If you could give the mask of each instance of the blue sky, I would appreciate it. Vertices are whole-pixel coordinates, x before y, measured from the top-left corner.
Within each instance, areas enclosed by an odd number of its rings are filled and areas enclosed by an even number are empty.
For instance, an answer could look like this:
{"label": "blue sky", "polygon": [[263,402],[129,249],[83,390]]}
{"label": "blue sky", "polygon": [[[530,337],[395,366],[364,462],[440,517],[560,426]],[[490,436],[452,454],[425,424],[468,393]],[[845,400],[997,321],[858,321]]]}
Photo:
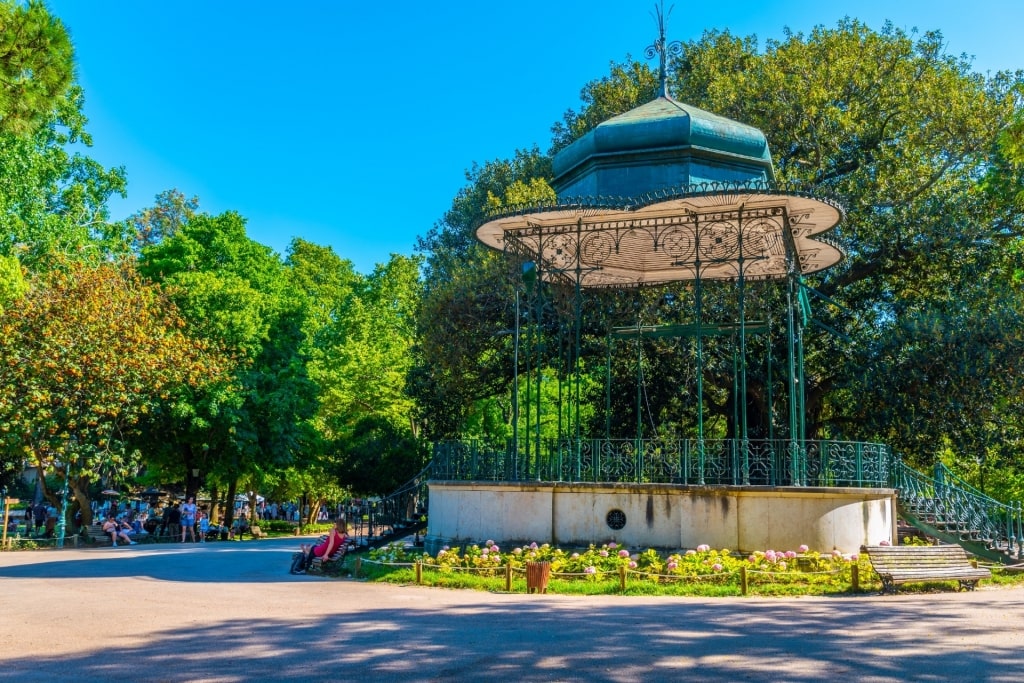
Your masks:
{"label": "blue sky", "polygon": [[[107,166],[124,165],[129,179],[128,198],[111,202],[115,220],[153,203],[154,195],[171,187],[199,197],[201,209],[214,213],[233,209],[247,218],[249,236],[283,254],[293,236],[331,247],[365,274],[394,254],[413,254],[416,237],[427,232],[449,207],[473,163],[511,157],[517,148],[549,147],[551,126],[569,109],[578,109],[580,88],[629,55],[639,59],[657,35],[652,0],[445,0],[431,3],[360,1],[177,0],[162,2],[95,0],[49,0],[48,5],[72,32],[94,145],[88,154]],[[850,15],[879,30],[887,19],[903,29],[941,30],[951,54],[971,54],[978,72],[1023,68],[1024,1],[870,0],[855,3],[791,0],[687,4],[666,0],[669,40],[688,41],[709,29],[727,29],[739,35],[779,39],[785,26],[802,33]]]}

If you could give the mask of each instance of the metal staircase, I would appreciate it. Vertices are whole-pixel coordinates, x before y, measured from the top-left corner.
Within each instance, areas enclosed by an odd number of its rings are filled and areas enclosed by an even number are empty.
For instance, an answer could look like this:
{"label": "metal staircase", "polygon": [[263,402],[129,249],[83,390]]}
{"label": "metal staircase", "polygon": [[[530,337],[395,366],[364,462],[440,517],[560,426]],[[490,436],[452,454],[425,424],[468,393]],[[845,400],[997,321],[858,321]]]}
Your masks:
{"label": "metal staircase", "polygon": [[1021,502],[1007,504],[997,501],[966,483],[942,464],[936,465],[934,476],[930,477],[911,468],[898,459],[892,472],[895,478],[894,487],[898,492],[898,512],[907,522],[924,533],[947,543],[960,545],[974,555],[1003,564],[1013,564],[1023,559],[1022,544],[1024,540],[1024,521]]}
{"label": "metal staircase", "polygon": [[427,490],[426,483],[429,477],[430,464],[408,482],[384,497],[363,499],[357,504],[350,505],[347,514],[349,520],[350,532],[357,540],[357,545],[361,547],[378,547],[405,537],[415,534],[418,546],[420,533],[426,528]]}

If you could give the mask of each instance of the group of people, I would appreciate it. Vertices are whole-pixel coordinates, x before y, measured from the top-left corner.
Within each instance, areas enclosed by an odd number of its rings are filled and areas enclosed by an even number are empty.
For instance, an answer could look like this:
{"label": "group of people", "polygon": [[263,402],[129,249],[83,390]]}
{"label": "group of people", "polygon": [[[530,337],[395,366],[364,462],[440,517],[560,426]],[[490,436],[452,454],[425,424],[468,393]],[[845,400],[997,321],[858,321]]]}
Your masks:
{"label": "group of people", "polygon": [[119,538],[123,544],[134,545],[138,543],[130,537],[136,533],[132,526],[125,520],[117,520],[115,516],[109,514],[106,520],[102,525],[102,529],[104,533],[110,536],[114,547],[118,547]]}
{"label": "group of people", "polygon": [[205,543],[211,527],[208,515],[204,509],[198,507],[194,497],[190,496],[186,501],[180,505],[176,503],[163,512],[160,529],[161,535],[176,534],[180,528],[181,542],[183,543],[190,539],[194,542]]}
{"label": "group of people", "polygon": [[[291,569],[291,574],[304,574],[316,558],[326,559],[348,545],[349,541],[347,524],[343,517],[339,517],[331,531],[317,544],[302,544],[299,551],[294,558]],[[192,541],[196,541],[196,531],[198,527],[198,542],[204,543],[209,529],[209,520],[204,510],[198,508],[193,497],[189,497],[187,501],[179,506],[176,504],[163,513],[164,528],[177,522],[181,528],[181,542],[184,543],[190,536]],[[104,533],[110,535],[113,547],[117,547],[120,540],[122,544],[133,545],[138,543],[132,537],[138,532],[125,518],[120,519],[109,513],[102,527]],[[231,539],[237,534],[243,534],[248,531],[248,523],[243,513],[237,520],[231,531]]]}
{"label": "group of people", "polygon": [[58,513],[55,506],[45,501],[41,501],[33,506],[26,506],[24,516],[27,535],[43,536],[47,538],[53,538],[55,531],[58,517]]}

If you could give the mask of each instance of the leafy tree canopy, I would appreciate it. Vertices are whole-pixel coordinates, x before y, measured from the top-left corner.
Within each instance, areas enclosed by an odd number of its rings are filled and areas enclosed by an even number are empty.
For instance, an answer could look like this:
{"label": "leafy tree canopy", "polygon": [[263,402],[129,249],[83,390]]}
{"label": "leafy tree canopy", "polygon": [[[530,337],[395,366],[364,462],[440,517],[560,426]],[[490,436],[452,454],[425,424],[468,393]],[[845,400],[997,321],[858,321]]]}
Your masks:
{"label": "leafy tree canopy", "polygon": [[44,3],[38,0],[30,0],[27,4],[6,0],[0,3],[0,133],[24,136],[30,135],[47,122],[59,99],[67,95],[73,83],[74,55],[70,38],[62,22],[47,11]]}

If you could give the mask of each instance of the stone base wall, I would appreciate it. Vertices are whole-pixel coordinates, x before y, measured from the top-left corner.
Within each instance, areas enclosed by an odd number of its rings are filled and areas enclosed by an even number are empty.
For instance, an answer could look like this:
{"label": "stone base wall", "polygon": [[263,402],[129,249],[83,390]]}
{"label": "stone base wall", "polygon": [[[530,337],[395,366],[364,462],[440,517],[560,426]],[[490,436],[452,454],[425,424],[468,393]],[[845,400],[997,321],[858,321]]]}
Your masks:
{"label": "stone base wall", "polygon": [[688,549],[702,544],[746,552],[769,549],[793,551],[803,544],[821,553],[837,549],[845,553],[857,552],[861,545],[896,540],[895,492],[890,489],[779,487],[706,487],[674,485],[457,482],[431,482],[428,530],[426,549],[433,554],[444,545],[456,546],[493,540],[504,546],[531,542],[548,543],[562,547],[581,547],[613,541],[631,548]]}

